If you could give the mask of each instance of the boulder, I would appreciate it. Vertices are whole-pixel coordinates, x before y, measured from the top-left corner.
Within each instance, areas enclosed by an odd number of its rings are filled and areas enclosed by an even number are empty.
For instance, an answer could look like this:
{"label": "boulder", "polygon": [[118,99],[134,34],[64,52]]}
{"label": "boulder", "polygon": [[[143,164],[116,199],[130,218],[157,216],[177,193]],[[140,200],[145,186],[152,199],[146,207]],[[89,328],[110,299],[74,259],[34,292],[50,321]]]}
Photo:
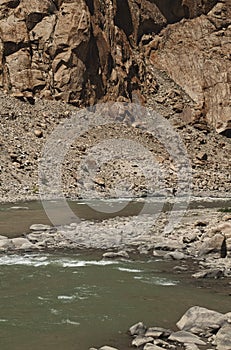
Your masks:
{"label": "boulder", "polygon": [[103,258],[111,259],[122,258],[128,259],[129,257],[128,253],[125,251],[120,251],[116,252],[107,252],[103,254]]}
{"label": "boulder", "polygon": [[184,343],[182,344],[189,343],[200,345],[205,345],[207,344],[203,341],[197,336],[189,332],[185,331],[180,331],[172,333],[169,337],[168,340],[175,341],[179,343]]}
{"label": "boulder", "polygon": [[38,224],[34,224],[30,226],[30,230],[33,231],[46,231],[51,229],[52,227],[50,225]]}
{"label": "boulder", "polygon": [[0,240],[7,240],[9,238],[6,236],[0,235]]}
{"label": "boulder", "polygon": [[175,251],[176,252],[171,252],[164,255],[165,260],[166,259],[179,260],[187,259],[186,258],[188,257],[183,253],[179,252]]}
{"label": "boulder", "polygon": [[13,247],[12,241],[10,239],[6,238],[7,239],[1,239],[0,242],[0,250],[5,250],[9,249]]}
{"label": "boulder", "polygon": [[218,233],[213,236],[214,237],[208,238],[202,243],[202,244],[199,250],[199,256],[200,256],[213,252],[221,252],[222,246],[223,243],[225,238],[223,234],[219,233]]}
{"label": "boulder", "polygon": [[129,331],[132,336],[139,335],[144,335],[147,329],[147,327],[142,323],[144,322],[139,322],[135,324],[129,328]]}
{"label": "boulder", "polygon": [[152,327],[148,328],[145,334],[145,336],[149,336],[155,338],[166,337],[171,336],[169,335],[173,332],[172,331],[159,327]]}
{"label": "boulder", "polygon": [[147,343],[149,343],[153,341],[154,339],[152,337],[148,337],[140,335],[138,336],[132,341],[132,345],[138,347],[140,347]]}
{"label": "boulder", "polygon": [[215,342],[217,346],[217,350],[230,350],[231,348],[231,325],[229,324],[224,324],[220,329],[216,335],[215,340]]}
{"label": "boulder", "polygon": [[216,329],[222,326],[230,316],[230,313],[226,314],[224,314],[211,310],[198,306],[194,306],[189,309],[186,312],[182,317],[177,323],[177,327],[181,330],[189,331],[193,331],[195,333],[206,332],[204,331]]}
{"label": "boulder", "polygon": [[29,249],[33,247],[33,244],[26,238],[20,237],[16,237],[18,238],[13,238],[12,241],[13,244],[15,249],[20,249],[24,250]]}
{"label": "boulder", "polygon": [[153,343],[149,343],[145,344],[145,345],[143,349],[144,350],[163,350],[163,348],[158,346],[159,345],[151,344]]}

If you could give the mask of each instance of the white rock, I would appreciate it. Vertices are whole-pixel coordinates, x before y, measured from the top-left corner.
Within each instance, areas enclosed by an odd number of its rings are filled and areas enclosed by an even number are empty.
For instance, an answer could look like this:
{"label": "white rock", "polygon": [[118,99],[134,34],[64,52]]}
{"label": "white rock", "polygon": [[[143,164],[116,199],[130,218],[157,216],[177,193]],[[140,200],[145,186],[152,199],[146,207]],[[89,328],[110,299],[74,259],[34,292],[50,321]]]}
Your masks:
{"label": "white rock", "polygon": [[[13,244],[16,249],[24,249],[26,248],[27,249],[32,247],[33,245],[28,239],[21,237],[16,237],[18,238],[13,238],[12,241]],[[24,248],[23,247],[24,245]]]}
{"label": "white rock", "polygon": [[0,249],[8,249],[12,247],[12,243],[10,239],[6,238],[8,239],[1,239],[0,242]]}
{"label": "white rock", "polygon": [[231,326],[230,324],[226,324],[221,328],[220,329],[216,335],[215,342],[217,345],[217,350],[230,350],[231,348]]}
{"label": "white rock", "polygon": [[207,344],[203,341],[197,336],[189,332],[185,331],[178,331],[173,333],[169,336],[168,340],[176,341],[180,343],[191,343],[201,345],[205,345]]}
{"label": "white rock", "polygon": [[142,323],[144,322],[139,322],[130,327],[129,331],[132,336],[137,335],[144,335],[147,329],[147,327]]}
{"label": "white rock", "polygon": [[132,341],[132,345],[138,347],[143,346],[144,344],[152,342],[154,339],[152,337],[138,336]]}
{"label": "white rock", "polygon": [[50,230],[52,227],[50,225],[38,224],[34,224],[30,226],[30,230],[35,231],[41,231]]}
{"label": "white rock", "polygon": [[178,322],[177,326],[179,329],[189,331],[193,329],[197,329],[198,333],[202,331],[206,331],[209,329],[213,329],[213,325],[220,325],[220,326],[224,323],[227,318],[228,320],[228,316],[227,314],[225,315],[221,313],[211,310],[198,306],[194,306],[187,310],[187,311]]}
{"label": "white rock", "polygon": [[148,343],[144,346],[143,350],[163,350],[163,348],[153,344],[149,343]]}
{"label": "white rock", "polygon": [[7,240],[8,238],[9,237],[0,235],[0,240]]}

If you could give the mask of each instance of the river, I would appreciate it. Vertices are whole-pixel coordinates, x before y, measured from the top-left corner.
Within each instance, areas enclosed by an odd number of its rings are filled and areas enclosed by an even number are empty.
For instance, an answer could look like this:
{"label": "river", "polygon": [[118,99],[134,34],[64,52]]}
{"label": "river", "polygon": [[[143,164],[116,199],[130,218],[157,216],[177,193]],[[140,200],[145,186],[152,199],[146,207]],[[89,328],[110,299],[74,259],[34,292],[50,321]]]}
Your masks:
{"label": "river", "polygon": [[[101,259],[101,252],[93,251],[65,251],[49,253],[0,254],[0,350],[7,350],[87,350],[92,346],[99,347],[106,344],[117,347],[121,350],[129,350],[131,341],[126,331],[131,325],[139,321],[143,321],[149,326],[161,326],[174,329],[176,322],[190,306],[198,305],[222,312],[230,312],[230,297],[222,281],[213,281],[201,283],[192,281],[189,272],[179,274],[173,270],[173,262],[165,261],[152,257],[135,256],[130,260],[110,261]],[[44,216],[38,203],[20,203],[21,210],[18,205],[2,205],[1,216],[2,221],[1,232],[10,236],[15,236],[17,232],[23,232],[30,223],[39,222],[44,222]]]}
{"label": "river", "polygon": [[198,305],[226,312],[230,306],[230,297],[221,291],[216,293],[213,289],[198,287],[187,278],[181,275],[173,274],[170,262],[159,261],[153,258],[130,261],[104,261],[94,252],[90,253],[73,253],[6,255],[0,256],[0,275],[1,279],[0,300],[0,314],[1,350],[39,350],[43,349],[56,350],[85,350],[92,346],[113,345],[122,350],[128,350],[129,339],[125,331],[134,323],[141,320],[151,326],[174,327],[175,323],[190,306]]}

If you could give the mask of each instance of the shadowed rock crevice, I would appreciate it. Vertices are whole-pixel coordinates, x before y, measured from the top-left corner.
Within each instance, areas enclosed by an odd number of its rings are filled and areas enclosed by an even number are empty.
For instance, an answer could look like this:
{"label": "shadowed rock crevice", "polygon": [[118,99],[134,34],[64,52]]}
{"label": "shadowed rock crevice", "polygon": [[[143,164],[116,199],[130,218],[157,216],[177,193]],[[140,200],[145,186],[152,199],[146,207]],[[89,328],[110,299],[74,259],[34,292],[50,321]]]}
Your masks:
{"label": "shadowed rock crevice", "polygon": [[90,93],[92,97],[92,101],[93,103],[103,97],[104,93],[105,93],[101,74],[99,74],[100,72],[101,67],[98,47],[97,46],[95,38],[91,35],[90,41],[88,45],[88,50],[85,62],[86,70],[84,74],[83,81],[84,81],[82,93],[81,97],[83,99],[85,95]]}
{"label": "shadowed rock crevice", "polygon": [[161,25],[157,24],[151,19],[145,19],[140,25],[138,29],[137,39],[137,43],[139,43],[143,35],[148,34],[158,34],[163,27]]}
{"label": "shadowed rock crevice", "polygon": [[167,19],[168,23],[174,23],[179,21],[183,18],[188,18],[189,16],[189,11],[187,7],[187,6],[182,5],[182,0],[151,0],[151,2],[155,3],[165,17]]}
{"label": "shadowed rock crevice", "polygon": [[8,2],[8,7],[13,9],[17,7],[20,3],[20,0],[13,0]]}
{"label": "shadowed rock crevice", "polygon": [[123,30],[127,37],[128,39],[131,34],[132,34],[134,30],[131,14],[129,6],[127,0],[117,0],[117,9],[116,14],[114,20],[115,25],[119,27],[119,28]]}
{"label": "shadowed rock crevice", "polygon": [[21,42],[20,43],[10,42],[5,42],[3,46],[3,51],[5,56],[8,56],[16,52],[22,50],[20,49],[28,48],[30,47],[29,43],[25,43]]}
{"label": "shadowed rock crevice", "polygon": [[86,0],[86,3],[89,9],[91,15],[94,15],[94,0]]}

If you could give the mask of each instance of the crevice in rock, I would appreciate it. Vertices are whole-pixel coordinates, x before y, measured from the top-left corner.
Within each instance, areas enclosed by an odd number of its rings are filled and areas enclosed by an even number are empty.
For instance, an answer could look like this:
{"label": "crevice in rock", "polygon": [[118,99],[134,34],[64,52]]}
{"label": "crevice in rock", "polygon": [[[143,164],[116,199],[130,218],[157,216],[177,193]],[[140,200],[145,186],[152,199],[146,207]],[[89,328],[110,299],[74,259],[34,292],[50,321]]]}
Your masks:
{"label": "crevice in rock", "polygon": [[33,29],[37,23],[39,23],[45,16],[45,14],[35,12],[31,13],[26,17],[26,22],[25,20],[27,28],[29,31]]}
{"label": "crevice in rock", "polygon": [[127,37],[128,39],[131,34],[132,34],[134,30],[131,13],[130,10],[127,0],[117,0],[117,9],[116,14],[114,20],[116,26],[123,30]]}
{"label": "crevice in rock", "polygon": [[167,19],[168,23],[175,23],[179,21],[183,18],[189,18],[189,11],[187,7],[188,6],[182,5],[182,0],[151,0],[151,2],[155,4],[159,9],[166,19]]}
{"label": "crevice in rock", "polygon": [[220,134],[228,138],[231,138],[231,129],[227,129],[222,132]]}
{"label": "crevice in rock", "polygon": [[12,9],[17,7],[20,3],[20,0],[13,0],[11,1],[7,4],[9,8],[13,8]]}
{"label": "crevice in rock", "polygon": [[[90,81],[89,82],[94,91],[96,101],[97,100],[99,100],[104,94],[104,89],[101,75],[99,75],[100,65],[100,61],[98,48],[96,42],[96,41],[93,35],[92,34],[89,42],[88,45],[88,50],[86,58],[84,63],[85,63],[86,70],[83,79],[84,82]],[[89,93],[87,86],[86,87],[86,83],[82,91],[81,98],[82,100],[86,100],[87,92]]]}
{"label": "crevice in rock", "polygon": [[140,41],[140,40],[144,34],[155,34],[159,33],[162,28],[163,28],[162,26],[157,24],[151,19],[146,19],[148,20],[144,20],[140,25],[138,29],[137,38],[137,45]]}
{"label": "crevice in rock", "polygon": [[4,56],[8,56],[22,49],[23,48],[28,48],[29,46],[29,44],[24,42],[17,43],[13,42],[4,42],[3,47]]}
{"label": "crevice in rock", "polygon": [[94,0],[86,0],[86,3],[89,9],[91,15],[93,16],[94,14]]}

